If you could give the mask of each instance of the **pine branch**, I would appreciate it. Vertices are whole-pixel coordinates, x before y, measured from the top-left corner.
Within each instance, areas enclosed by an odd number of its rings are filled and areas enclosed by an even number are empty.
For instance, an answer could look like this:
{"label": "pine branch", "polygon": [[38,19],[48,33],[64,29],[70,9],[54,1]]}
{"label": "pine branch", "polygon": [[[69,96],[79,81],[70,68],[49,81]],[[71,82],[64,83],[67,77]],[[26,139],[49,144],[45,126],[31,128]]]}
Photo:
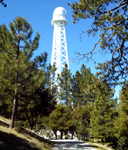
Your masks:
{"label": "pine branch", "polygon": [[122,4],[123,0],[122,0],[117,7],[114,8],[108,11],[100,12],[100,14],[103,14],[111,12],[117,9],[122,6],[127,5],[127,2],[123,3]]}

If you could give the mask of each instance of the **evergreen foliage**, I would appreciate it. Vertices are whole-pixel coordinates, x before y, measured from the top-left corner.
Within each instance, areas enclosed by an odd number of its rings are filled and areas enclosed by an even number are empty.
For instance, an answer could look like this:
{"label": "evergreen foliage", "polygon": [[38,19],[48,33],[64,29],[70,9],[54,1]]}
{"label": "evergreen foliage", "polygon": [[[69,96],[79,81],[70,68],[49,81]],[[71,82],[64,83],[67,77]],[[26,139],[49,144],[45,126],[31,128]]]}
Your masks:
{"label": "evergreen foliage", "polygon": [[75,108],[82,105],[82,99],[83,97],[81,91],[81,87],[80,83],[81,79],[81,73],[78,71],[76,71],[76,72],[72,79],[72,88],[73,102],[73,107]]}
{"label": "evergreen foliage", "polygon": [[66,107],[66,110],[64,115],[64,119],[66,123],[66,128],[64,132],[67,139],[68,137],[67,138],[68,131],[71,135],[71,137],[70,137],[72,140],[76,131],[76,126],[75,122],[73,118],[74,110],[72,105],[70,105]]}
{"label": "evergreen foliage", "polygon": [[103,74],[105,76],[101,76],[112,85],[115,84],[119,84],[120,82],[124,82],[126,81],[128,66],[128,58],[127,60],[128,50],[127,44],[128,36],[128,18],[127,14],[128,10],[128,4],[127,0],[103,0],[99,1],[91,0],[79,0],[79,2],[75,2],[72,4],[68,3],[71,7],[73,11],[72,18],[73,16],[73,23],[75,23],[80,20],[83,19],[86,21],[90,20],[91,21],[91,25],[89,29],[86,30],[88,31],[84,31],[81,33],[87,33],[88,36],[96,36],[96,34],[99,34],[99,38],[92,49],[88,52],[82,54],[78,52],[78,58],[80,59],[85,58],[88,60],[93,60],[93,54],[95,54],[96,47],[99,43],[100,44],[100,48],[99,52],[103,54],[109,54],[111,55],[110,60],[107,61],[103,63],[99,63],[96,69],[100,69],[99,75]]}
{"label": "evergreen foliage", "polygon": [[96,89],[97,87],[97,91],[100,90],[97,93],[97,97],[94,103],[94,108],[92,112],[91,113],[91,120],[90,118],[91,126],[91,136],[98,138],[101,138],[104,143],[106,142],[108,138],[113,137],[114,137],[115,131],[114,127],[114,123],[113,123],[116,116],[116,100],[114,99],[112,99],[113,93],[109,86],[108,87],[107,83],[103,83],[99,81],[99,84],[97,81]]}
{"label": "evergreen foliage", "polygon": [[74,109],[73,112],[73,120],[75,125],[77,136],[77,138],[83,140],[88,140],[86,139],[90,137],[89,133],[90,135],[89,131],[90,133],[90,113],[93,109],[93,107],[92,103],[89,103],[89,102],[84,106],[80,106]]}
{"label": "evergreen foliage", "polygon": [[94,86],[95,82],[95,77],[91,72],[90,68],[87,69],[83,64],[80,70],[81,70],[81,75],[82,75],[80,83],[81,85],[81,92],[83,96],[83,102],[82,102],[84,105],[88,102],[94,102],[95,100],[95,94],[93,90],[92,90]]}
{"label": "evergreen foliage", "polygon": [[61,104],[61,103],[56,106],[56,107],[49,116],[50,117],[46,118],[44,123],[47,128],[48,129],[52,130],[54,133],[57,140],[57,131],[60,131],[61,135],[60,139],[61,138],[62,140],[63,136],[64,134],[66,139],[68,136],[68,132],[70,132],[72,136],[71,137],[72,139],[76,128],[76,125],[72,117],[73,116],[73,112],[72,105],[64,106],[64,104]]}
{"label": "evergreen foliage", "polygon": [[60,99],[63,104],[64,102],[66,106],[67,104],[67,106],[72,103],[72,99],[71,86],[71,74],[69,69],[68,68],[67,64],[65,64],[65,66],[62,71],[60,76],[59,74],[58,77],[57,81],[58,79],[57,83],[58,81],[58,85],[59,99]]}
{"label": "evergreen foliage", "polygon": [[115,120],[115,123],[114,123],[116,131],[116,134],[115,134],[118,139],[118,149],[125,149],[127,150],[128,148],[128,81],[123,87],[121,91],[120,92],[120,101],[118,109],[118,116]]}
{"label": "evergreen foliage", "polygon": [[86,105],[87,102],[94,102],[95,98],[95,94],[93,90],[92,91],[92,87],[94,86],[95,79],[95,76],[91,73],[90,68],[88,69],[86,68],[84,64],[83,64],[81,68],[80,67],[80,72],[78,71],[77,70],[74,77],[73,75],[72,84],[72,88],[73,98],[73,102],[74,108],[78,106]]}
{"label": "evergreen foliage", "polygon": [[[52,96],[46,86],[47,80],[45,76],[46,74],[46,69],[45,71],[46,66],[47,54],[45,53],[40,56],[38,56],[33,60],[32,61],[33,52],[38,48],[40,35],[37,33],[35,38],[32,41],[32,36],[33,30],[29,22],[28,22],[22,17],[17,17],[14,21],[10,23],[10,30],[7,29],[5,25],[0,26],[0,53],[1,51],[0,60],[1,60],[0,67],[0,96],[4,106],[10,111],[11,108],[12,110],[12,114],[10,128],[14,127],[14,122],[16,117],[20,119],[22,118],[24,121],[28,120],[30,127],[33,128],[33,127],[36,122],[38,118],[39,113],[46,115],[46,114],[50,113],[55,104]],[[17,112],[18,110],[19,114]]]}
{"label": "evergreen foliage", "polygon": [[65,106],[61,105],[63,104],[59,104],[57,105],[55,110],[53,110],[48,119],[47,124],[46,122],[47,129],[51,129],[54,133],[57,140],[57,131],[61,131],[61,136],[62,138],[62,133],[63,135],[62,131],[64,131],[65,125],[65,121],[63,120],[63,116],[65,112]]}

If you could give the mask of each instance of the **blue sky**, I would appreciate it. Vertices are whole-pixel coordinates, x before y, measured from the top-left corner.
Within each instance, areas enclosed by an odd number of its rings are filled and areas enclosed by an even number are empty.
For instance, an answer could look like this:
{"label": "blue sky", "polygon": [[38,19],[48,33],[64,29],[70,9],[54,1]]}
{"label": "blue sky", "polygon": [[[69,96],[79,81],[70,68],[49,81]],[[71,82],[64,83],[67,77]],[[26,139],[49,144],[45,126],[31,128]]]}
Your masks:
{"label": "blue sky", "polygon": [[[96,64],[90,61],[87,64],[85,60],[80,61],[76,61],[73,63],[71,63],[71,60],[75,58],[76,56],[75,52],[79,52],[83,53],[88,52],[93,48],[94,44],[98,39],[98,35],[95,37],[90,37],[88,38],[86,34],[83,34],[82,39],[81,41],[80,38],[79,34],[83,31],[87,30],[90,26],[90,22],[88,21],[82,20],[78,23],[76,24],[72,24],[73,18],[71,17],[72,13],[71,7],[67,5],[68,2],[72,4],[76,0],[44,0],[46,1],[40,0],[8,0],[4,0],[4,2],[8,5],[5,9],[1,4],[0,7],[0,24],[1,24],[5,23],[9,28],[9,23],[13,21],[16,17],[21,16],[25,18],[29,22],[30,22],[32,27],[34,31],[33,35],[34,37],[38,31],[41,35],[39,43],[39,46],[34,55],[39,55],[45,51],[48,53],[48,58],[47,63],[50,64],[51,60],[52,49],[53,31],[53,26],[51,25],[52,15],[53,17],[53,12],[55,8],[60,6],[65,8],[67,12],[67,19],[68,23],[66,27],[66,33],[67,45],[69,61],[69,66],[72,74],[75,74],[76,71],[80,69],[81,65],[84,64],[87,68],[89,67],[91,68],[91,72],[95,74],[96,73],[95,66]],[[99,62],[103,62],[110,59],[109,55],[104,56],[99,54],[96,54],[93,58],[97,63]],[[119,91],[117,87],[116,92],[116,96],[118,96]],[[97,50],[100,49],[98,45]]]}

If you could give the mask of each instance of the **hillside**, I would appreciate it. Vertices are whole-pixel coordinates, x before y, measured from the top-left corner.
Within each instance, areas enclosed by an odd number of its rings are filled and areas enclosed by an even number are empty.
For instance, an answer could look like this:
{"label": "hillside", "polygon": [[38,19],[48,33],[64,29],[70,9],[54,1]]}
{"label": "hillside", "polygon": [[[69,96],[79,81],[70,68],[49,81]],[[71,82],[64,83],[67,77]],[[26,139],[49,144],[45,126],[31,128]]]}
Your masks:
{"label": "hillside", "polygon": [[48,140],[45,139],[32,132],[31,131],[24,128],[21,128],[21,133],[18,133],[15,129],[11,129],[7,128],[9,127],[10,120],[4,118],[0,116],[0,150],[31,150],[29,149],[34,150],[52,150],[53,144],[53,143]]}

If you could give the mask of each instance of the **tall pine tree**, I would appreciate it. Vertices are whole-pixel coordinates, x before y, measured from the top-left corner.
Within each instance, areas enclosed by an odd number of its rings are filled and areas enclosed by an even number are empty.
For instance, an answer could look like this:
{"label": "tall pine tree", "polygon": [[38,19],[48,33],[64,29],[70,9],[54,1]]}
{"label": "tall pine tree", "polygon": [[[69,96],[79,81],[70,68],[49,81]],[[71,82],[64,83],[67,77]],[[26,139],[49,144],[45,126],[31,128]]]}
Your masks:
{"label": "tall pine tree", "polygon": [[81,76],[82,76],[80,72],[78,71],[77,70],[74,77],[73,75],[72,82],[72,88],[73,102],[73,107],[75,108],[82,105],[82,102],[83,96],[81,92],[81,83],[80,85],[81,80]]}
{"label": "tall pine tree", "polygon": [[92,91],[93,84],[94,86],[95,76],[91,73],[90,68],[87,69],[84,64],[83,64],[80,69],[80,73],[79,71],[76,71],[75,76],[74,75],[72,81],[72,85],[73,101],[74,107],[85,105],[86,105],[87,102],[94,102],[95,97],[95,93],[93,89]]}
{"label": "tall pine tree", "polygon": [[114,121],[116,109],[116,100],[114,99],[112,99],[113,94],[112,90],[108,85],[107,83],[104,83],[99,80],[97,80],[96,86],[97,96],[96,94],[96,99],[94,103],[94,108],[92,112],[91,113],[91,120],[90,118],[91,124],[91,136],[96,137],[94,138],[99,138],[104,142],[106,142],[107,138],[113,137],[115,132],[114,127]]}
{"label": "tall pine tree", "polygon": [[[13,104],[11,122],[10,127],[11,129],[14,125],[14,123],[17,111],[19,96],[19,94],[24,86],[23,84],[25,80],[27,82],[27,80],[26,79],[32,76],[33,74],[32,72],[28,72],[32,69],[29,69],[33,66],[31,64],[32,62],[30,60],[33,54],[34,50],[37,50],[39,38],[40,36],[38,32],[36,36],[33,41],[32,39],[31,41],[32,37],[33,30],[29,22],[28,22],[22,17],[17,17],[14,21],[10,23],[10,30],[7,29],[5,25],[2,25],[1,28],[0,43],[2,46],[0,47],[1,55],[1,64],[0,74],[1,84],[0,89],[3,90],[7,88],[12,90],[13,92]],[[7,81],[7,86],[4,86],[4,88],[2,88],[3,86]],[[38,87],[38,83],[37,81],[37,85]]]}
{"label": "tall pine tree", "polygon": [[62,102],[63,104],[64,102],[67,106],[72,103],[72,98],[71,83],[71,74],[69,69],[68,68],[67,64],[65,64],[65,68],[64,66],[62,73],[61,71],[61,75],[59,75],[57,80],[58,80],[59,98]]}

